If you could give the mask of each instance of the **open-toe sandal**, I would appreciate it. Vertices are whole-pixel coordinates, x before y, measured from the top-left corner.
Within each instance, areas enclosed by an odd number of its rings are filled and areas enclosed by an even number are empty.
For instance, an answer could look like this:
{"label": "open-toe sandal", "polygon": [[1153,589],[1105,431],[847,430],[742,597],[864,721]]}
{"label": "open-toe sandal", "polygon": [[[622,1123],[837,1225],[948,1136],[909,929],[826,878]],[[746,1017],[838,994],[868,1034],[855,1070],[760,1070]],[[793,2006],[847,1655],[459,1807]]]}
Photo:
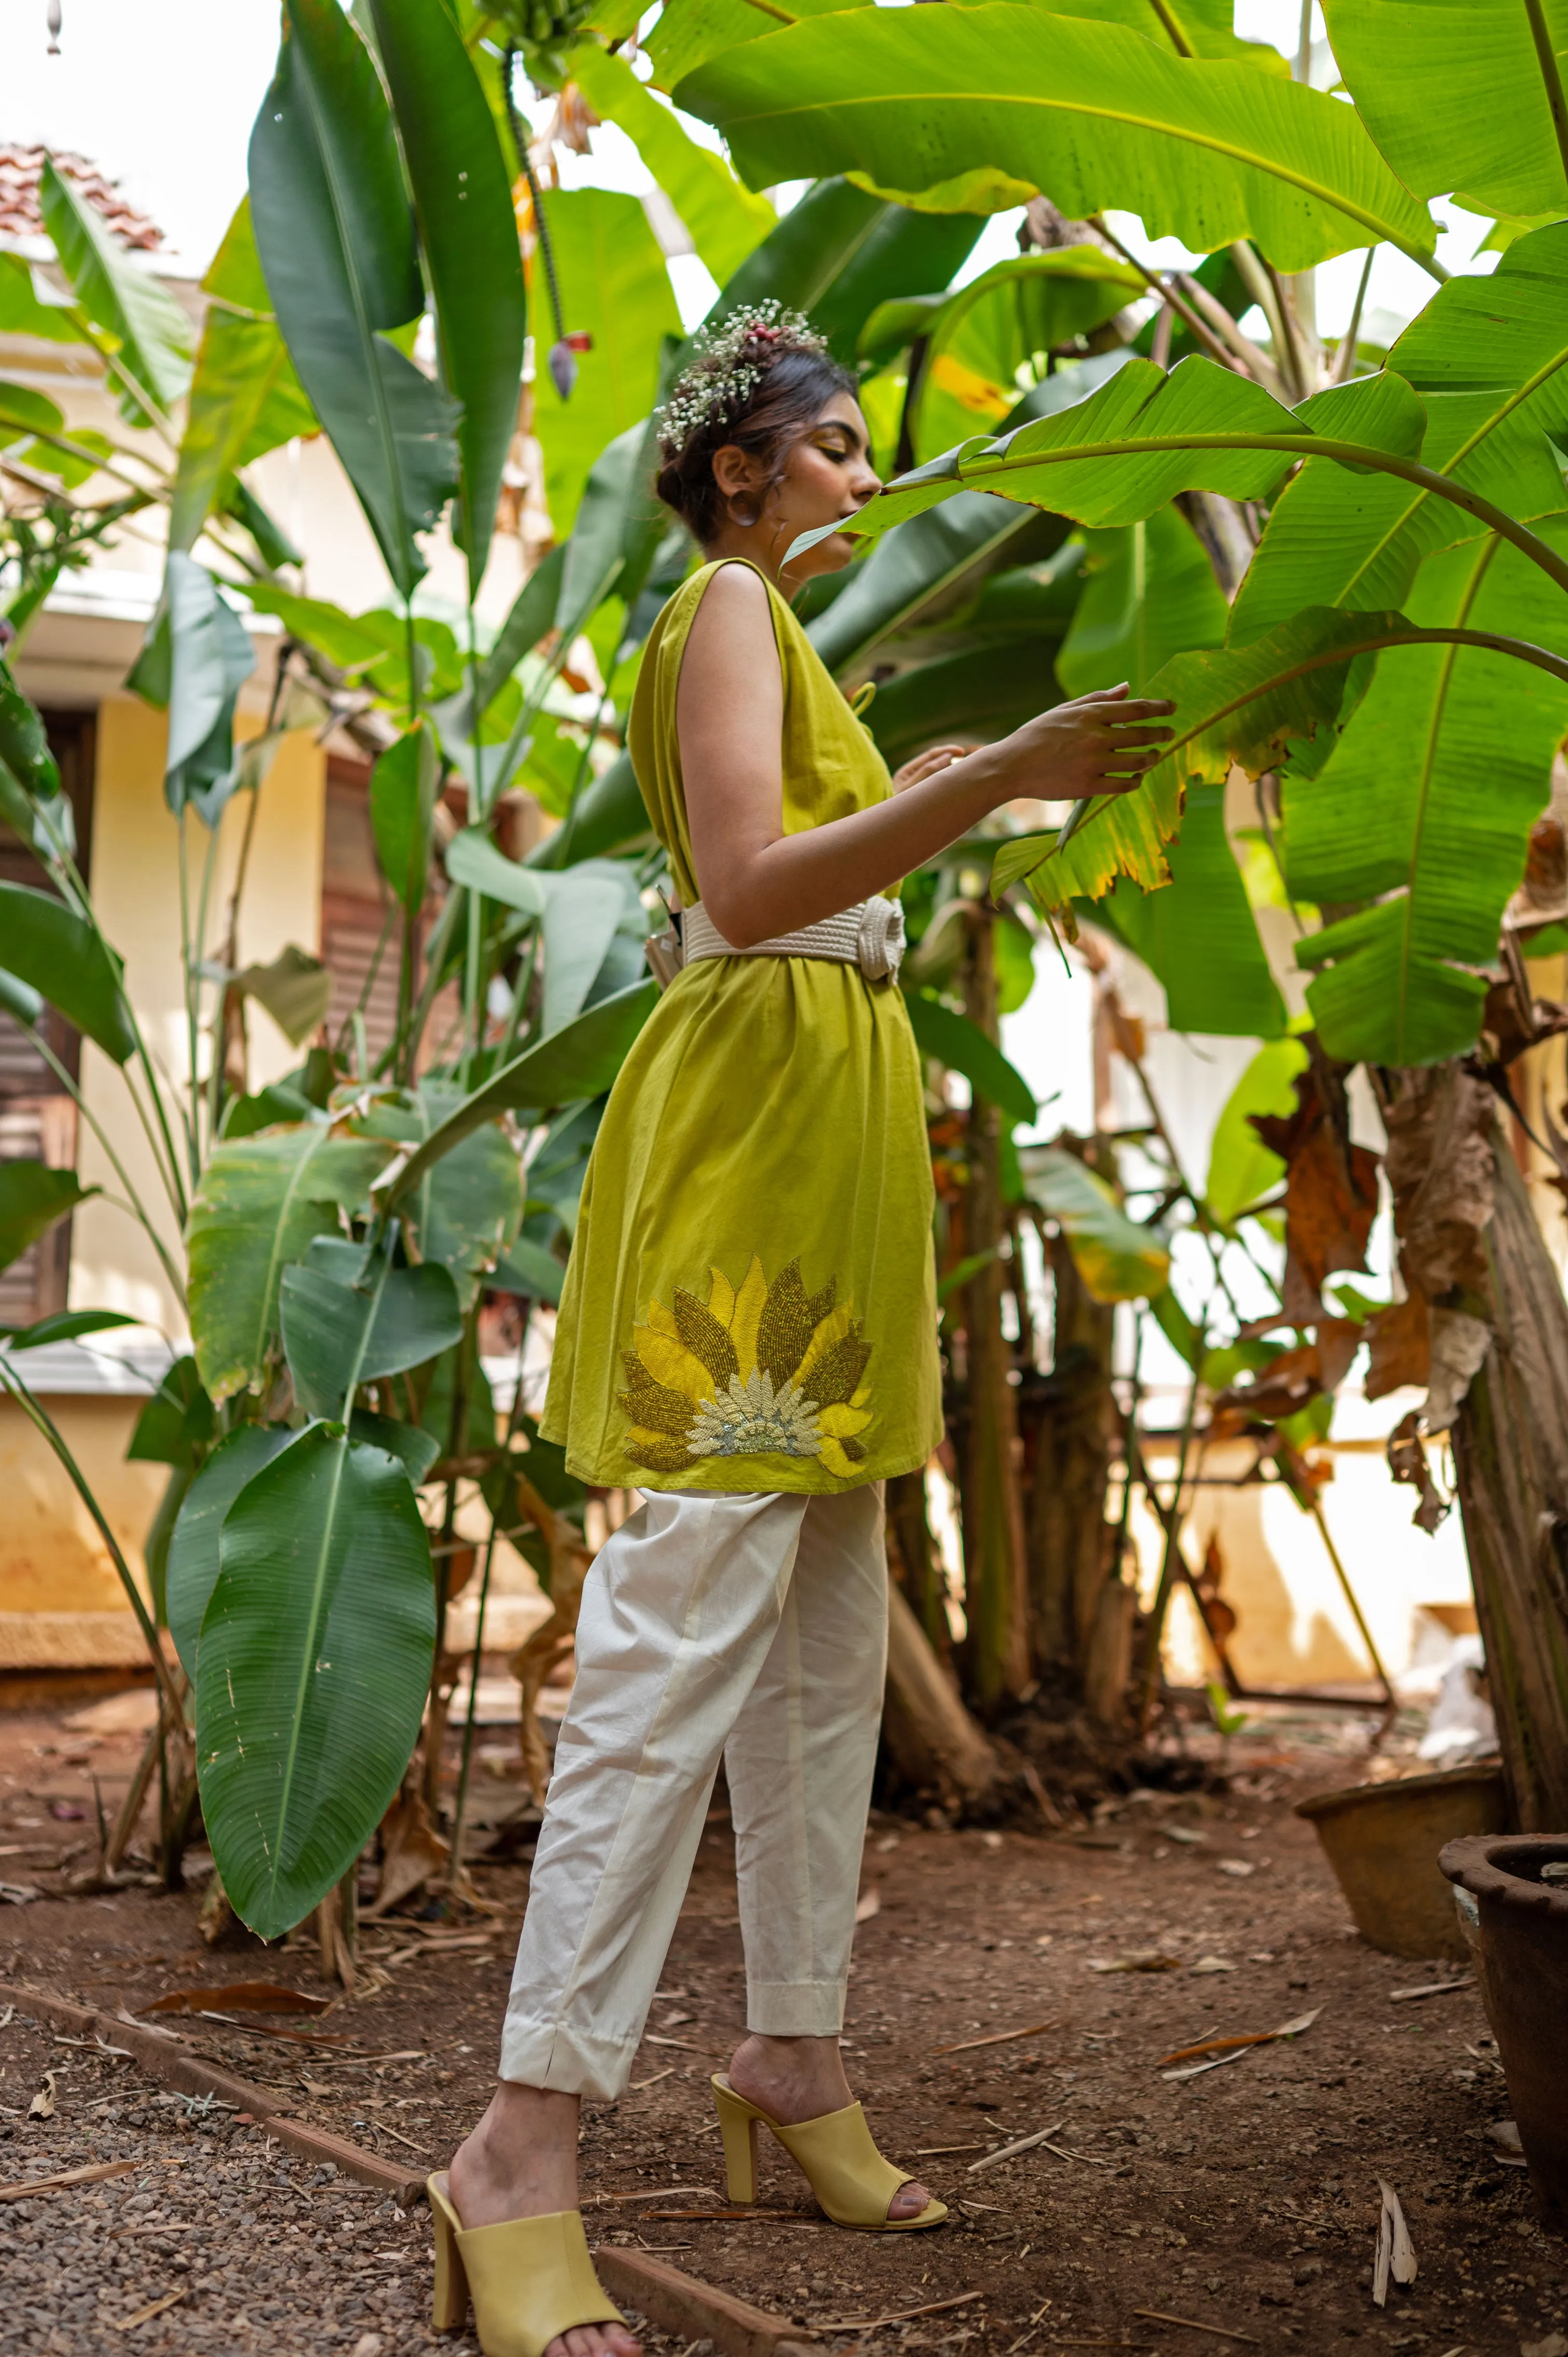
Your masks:
{"label": "open-toe sandal", "polygon": [[757,2130],[765,2126],[804,2172],[822,2210],[835,2224],[867,2232],[913,2231],[934,2226],[948,2215],[946,2205],[933,2198],[913,2217],[889,2217],[888,2206],[900,2187],[916,2179],[886,2160],[878,2149],[859,2102],[804,2123],[783,2125],[739,2094],[723,2075],[714,2075],[712,2083],[722,2132],[730,2201],[747,2205],[757,2201]]}
{"label": "open-toe sandal", "polygon": [[471,2299],[482,2357],[540,2357],[555,2338],[577,2326],[626,2322],[599,2284],[587,2244],[580,2212],[573,2210],[464,2230],[452,2202],[446,2171],[431,2175],[426,2184],[435,2224],[435,2261],[434,2325],[437,2331],[454,2332],[466,2327]]}

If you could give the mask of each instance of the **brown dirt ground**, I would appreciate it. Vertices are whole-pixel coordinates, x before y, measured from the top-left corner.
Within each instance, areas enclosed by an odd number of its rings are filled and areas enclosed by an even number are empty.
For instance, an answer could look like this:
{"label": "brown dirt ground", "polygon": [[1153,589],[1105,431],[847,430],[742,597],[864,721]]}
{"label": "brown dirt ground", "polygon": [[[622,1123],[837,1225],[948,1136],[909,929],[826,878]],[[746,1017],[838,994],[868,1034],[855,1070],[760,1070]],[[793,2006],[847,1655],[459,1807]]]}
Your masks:
{"label": "brown dirt ground", "polygon": [[[1536,2225],[1523,2173],[1495,2158],[1489,2126],[1509,2109],[1473,1990],[1395,2004],[1390,1993],[1456,1970],[1387,1959],[1361,1943],[1294,1801],[1363,1770],[1365,1724],[1275,1717],[1232,1745],[1229,1791],[1134,1792],[1076,1835],[940,1830],[878,1813],[869,1835],[863,1889],[878,1902],[857,1933],[845,2058],[885,2147],[952,2205],[947,2226],[921,2236],[852,2236],[825,2223],[780,2155],[769,2161],[761,2215],[736,2223],[671,2215],[724,2192],[705,2078],[725,2062],[743,2020],[744,1986],[728,1819],[714,1813],[629,2094],[584,2107],[583,2187],[591,2238],[639,2244],[794,2319],[838,2352],[945,2349],[987,2357],[1092,2346],[1169,2351],[1408,2349],[1416,2357],[1565,2357],[1568,2246]],[[195,2117],[131,2065],[68,2049],[20,2007],[0,2034],[0,2182],[106,2157],[135,2159],[136,2175],[0,2210],[0,2350],[281,2352],[324,2346],[379,2357],[428,2349],[428,2221],[278,2151],[259,2131]],[[398,2158],[441,2160],[485,2102],[528,1875],[525,1859],[475,1868],[491,1915],[448,1927],[403,1919],[364,1931],[375,1986],[316,2025],[352,2050],[182,2021],[193,2043],[246,2076],[290,2090],[300,2115]],[[92,1835],[92,1775],[112,1809],[138,1747],[134,1738],[84,1738],[38,1709],[0,1715],[0,1880],[46,1894],[0,1910],[0,1978],[27,1979],[111,2011],[181,1986],[264,1976],[324,1993],[313,1942],[199,1943],[193,1893],[54,1898],[59,1855]],[[1267,2029],[1321,2007],[1306,2034],[1186,2083],[1161,2079],[1161,2056],[1213,2035]],[[1369,2290],[1380,2176],[1399,2190],[1421,2274],[1380,2313]],[[971,2174],[987,2149],[1058,2122],[1057,2144]],[[1099,1975],[1090,1964],[1153,1949],[1179,1960],[1170,1972]],[[517,1808],[517,1787],[489,1777],[475,1795],[480,1821]],[[870,2333],[865,2322],[970,2293],[981,2298]],[[57,2072],[54,2117],[26,2116],[45,2068]],[[1030,2036],[948,2055],[940,2049],[1036,2024]],[[1139,2315],[1145,2309],[1230,2330],[1228,2340]],[[179,2302],[126,2333],[124,2320],[175,2290]],[[1233,1970],[1194,1973],[1212,1954]]]}

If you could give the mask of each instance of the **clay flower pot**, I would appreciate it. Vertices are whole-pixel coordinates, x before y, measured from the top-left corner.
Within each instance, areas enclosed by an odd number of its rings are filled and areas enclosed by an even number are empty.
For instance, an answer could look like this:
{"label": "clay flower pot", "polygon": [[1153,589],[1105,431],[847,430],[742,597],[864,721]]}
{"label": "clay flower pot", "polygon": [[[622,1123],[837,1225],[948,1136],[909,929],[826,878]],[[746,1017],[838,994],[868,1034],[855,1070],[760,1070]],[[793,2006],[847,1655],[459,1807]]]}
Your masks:
{"label": "clay flower pot", "polygon": [[1541,1867],[1568,1860],[1568,1835],[1476,1835],[1450,1841],[1441,1852],[1443,1874],[1473,1894],[1478,1905],[1488,2007],[1534,2194],[1544,2220],[1560,2231],[1568,2230],[1568,1883],[1542,1882]]}
{"label": "clay flower pot", "polygon": [[1508,1818],[1502,1769],[1493,1764],[1477,1764],[1455,1770],[1345,1788],[1308,1798],[1296,1805],[1295,1813],[1313,1824],[1363,1938],[1385,1953],[1422,1960],[1465,1953],[1461,1930],[1436,1862],[1443,1845],[1461,1835],[1502,1831]]}

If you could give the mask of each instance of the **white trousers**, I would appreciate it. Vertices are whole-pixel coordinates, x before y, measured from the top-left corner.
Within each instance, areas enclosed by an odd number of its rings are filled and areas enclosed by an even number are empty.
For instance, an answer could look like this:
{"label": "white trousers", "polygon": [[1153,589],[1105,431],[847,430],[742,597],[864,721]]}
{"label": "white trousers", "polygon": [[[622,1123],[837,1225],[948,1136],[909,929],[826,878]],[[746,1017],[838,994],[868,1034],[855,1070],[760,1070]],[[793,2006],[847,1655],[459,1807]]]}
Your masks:
{"label": "white trousers", "polygon": [[584,1583],[572,1699],[560,1733],[502,2037],[502,2079],[612,2099],[624,2092],[687,1888],[722,1754],[734,1814],[749,2029],[768,2034],[836,2036],[842,2029],[860,1864],[883,1699],[886,1642],[886,1575],[880,1484],[832,1495],[655,1493],[608,1539]]}

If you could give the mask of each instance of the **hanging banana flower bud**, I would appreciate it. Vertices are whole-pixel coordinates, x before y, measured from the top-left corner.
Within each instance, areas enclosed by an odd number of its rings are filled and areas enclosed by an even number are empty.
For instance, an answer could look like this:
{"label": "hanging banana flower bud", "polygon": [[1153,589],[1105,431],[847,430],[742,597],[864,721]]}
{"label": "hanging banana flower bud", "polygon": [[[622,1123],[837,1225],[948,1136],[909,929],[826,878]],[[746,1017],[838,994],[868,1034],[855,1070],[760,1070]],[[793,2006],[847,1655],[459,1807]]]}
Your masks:
{"label": "hanging banana flower bud", "polygon": [[560,338],[548,352],[547,364],[551,377],[563,402],[568,400],[575,383],[578,371],[576,355],[592,350],[592,336],[586,332],[575,331]]}

